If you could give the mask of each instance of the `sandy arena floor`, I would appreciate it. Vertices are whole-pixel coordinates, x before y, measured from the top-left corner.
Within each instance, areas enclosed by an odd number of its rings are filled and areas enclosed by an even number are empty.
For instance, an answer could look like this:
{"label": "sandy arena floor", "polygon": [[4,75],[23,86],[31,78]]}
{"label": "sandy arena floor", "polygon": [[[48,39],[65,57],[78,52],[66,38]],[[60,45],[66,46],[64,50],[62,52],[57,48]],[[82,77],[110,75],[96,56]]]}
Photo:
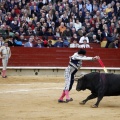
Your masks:
{"label": "sandy arena floor", "polygon": [[70,94],[70,95],[74,100],[73,102],[65,103],[58,103],[57,101],[61,93],[64,86],[64,82],[63,78],[50,78],[30,77],[23,77],[21,76],[15,77],[10,76],[6,79],[0,78],[0,120],[109,120],[120,120],[120,97],[104,97],[104,98],[101,102],[99,108],[91,108],[90,106],[94,104],[96,101],[96,99],[90,101],[84,105],[79,105],[79,102],[86,98],[90,93],[88,90],[79,92],[75,91],[76,81]]}

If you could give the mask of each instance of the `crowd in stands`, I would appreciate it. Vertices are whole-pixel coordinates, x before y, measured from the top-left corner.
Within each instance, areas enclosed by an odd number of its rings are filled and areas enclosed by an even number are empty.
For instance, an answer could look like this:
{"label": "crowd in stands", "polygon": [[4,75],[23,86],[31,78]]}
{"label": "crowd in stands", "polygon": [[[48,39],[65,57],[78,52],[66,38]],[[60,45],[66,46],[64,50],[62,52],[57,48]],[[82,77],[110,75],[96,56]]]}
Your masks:
{"label": "crowd in stands", "polygon": [[38,48],[47,47],[60,47],[81,48],[86,48],[84,47],[90,48],[90,43],[101,44],[102,41],[106,40],[105,48],[118,48],[120,39],[120,0],[0,0],[0,46],[5,43],[3,41],[8,41],[9,46],[13,46],[36,47],[40,47]]}

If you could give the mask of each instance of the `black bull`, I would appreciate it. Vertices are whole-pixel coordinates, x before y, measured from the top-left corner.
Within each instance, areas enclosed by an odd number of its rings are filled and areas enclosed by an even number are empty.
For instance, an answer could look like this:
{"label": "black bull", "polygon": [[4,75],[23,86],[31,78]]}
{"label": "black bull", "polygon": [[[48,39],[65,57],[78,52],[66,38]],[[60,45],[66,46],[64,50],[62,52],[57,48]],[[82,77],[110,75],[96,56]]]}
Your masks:
{"label": "black bull", "polygon": [[77,83],[76,90],[78,91],[88,89],[91,91],[91,95],[90,95],[84,100],[79,104],[84,104],[89,100],[93,99],[97,97],[97,102],[92,106],[94,107],[98,107],[98,106],[100,102],[104,96],[116,96],[120,95],[120,74],[105,73],[101,73],[93,72],[94,73],[90,73],[85,75],[81,78],[79,78]]}

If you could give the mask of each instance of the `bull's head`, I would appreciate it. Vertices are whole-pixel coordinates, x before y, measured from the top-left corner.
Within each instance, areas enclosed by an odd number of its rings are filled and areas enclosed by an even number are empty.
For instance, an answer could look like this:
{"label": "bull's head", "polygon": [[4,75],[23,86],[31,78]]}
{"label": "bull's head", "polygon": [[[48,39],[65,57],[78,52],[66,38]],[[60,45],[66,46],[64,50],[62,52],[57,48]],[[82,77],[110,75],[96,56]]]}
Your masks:
{"label": "bull's head", "polygon": [[82,76],[82,77],[78,79],[76,89],[77,91],[84,90],[86,89],[85,80],[85,76]]}

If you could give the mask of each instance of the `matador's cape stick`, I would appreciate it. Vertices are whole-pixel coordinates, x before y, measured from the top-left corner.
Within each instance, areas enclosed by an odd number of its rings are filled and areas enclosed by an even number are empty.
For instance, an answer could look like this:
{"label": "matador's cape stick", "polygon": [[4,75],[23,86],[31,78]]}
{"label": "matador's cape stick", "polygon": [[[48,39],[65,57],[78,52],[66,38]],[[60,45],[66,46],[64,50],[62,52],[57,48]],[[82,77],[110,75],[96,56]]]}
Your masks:
{"label": "matador's cape stick", "polygon": [[101,59],[98,59],[98,61],[102,67],[105,73],[109,73],[108,72]]}

